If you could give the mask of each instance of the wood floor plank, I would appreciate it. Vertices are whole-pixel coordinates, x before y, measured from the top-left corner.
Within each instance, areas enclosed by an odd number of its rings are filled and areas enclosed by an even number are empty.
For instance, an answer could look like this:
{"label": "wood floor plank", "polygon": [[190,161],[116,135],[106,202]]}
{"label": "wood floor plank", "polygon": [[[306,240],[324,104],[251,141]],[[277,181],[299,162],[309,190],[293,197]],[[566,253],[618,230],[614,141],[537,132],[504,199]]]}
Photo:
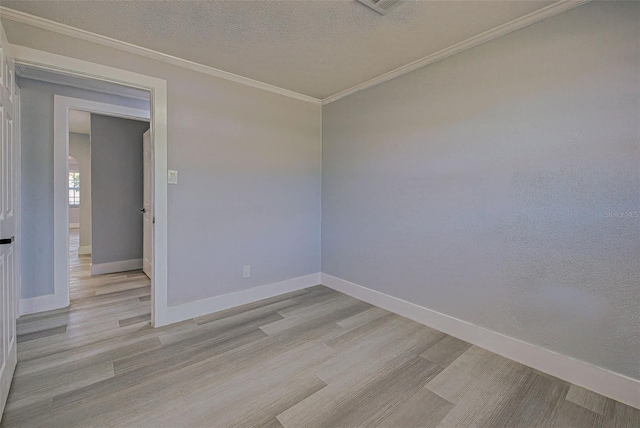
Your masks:
{"label": "wood floor plank", "polygon": [[34,318],[20,322],[16,328],[16,332],[18,336],[24,335],[45,330],[52,329],[59,327],[67,326],[69,322],[69,312],[61,313],[46,317]]}
{"label": "wood floor plank", "polygon": [[198,334],[148,352],[115,361],[114,366],[117,375],[120,376],[143,369],[150,371],[164,369],[174,364],[181,365],[187,361],[196,362],[200,356],[212,356],[241,345],[248,341],[261,338],[266,335],[258,328],[263,323],[280,317],[276,314],[272,314],[224,329],[203,331]]}
{"label": "wood floor plank", "polygon": [[12,392],[8,404],[13,407],[20,407],[42,401],[57,395],[62,394],[87,386],[114,376],[113,364],[109,362],[81,361],[81,362],[60,366],[50,370],[44,370],[24,376],[17,376],[12,383]]}
{"label": "wood floor plank", "polygon": [[577,386],[575,385],[571,385],[567,395],[566,400],[599,414],[603,414],[607,403],[607,399],[599,394]]}
{"label": "wood floor plank", "polygon": [[118,320],[119,326],[120,327],[122,327],[134,324],[141,323],[150,323],[151,321],[151,316],[150,312],[144,314],[131,317],[123,319]]}
{"label": "wood floor plank", "polygon": [[424,358],[443,367],[446,367],[454,361],[468,349],[471,347],[471,344],[447,335],[446,337],[436,343],[422,354],[420,355]]}
{"label": "wood floor plank", "polygon": [[206,358],[212,355],[206,351],[221,352],[231,347],[252,341],[265,334],[258,330],[243,334],[225,341],[198,348],[196,352],[185,352],[164,358],[151,365],[145,365],[137,369],[129,371],[123,374],[116,372],[115,376],[100,382],[57,396],[53,397],[53,412],[81,403],[85,403],[94,398],[99,399],[115,394],[120,394],[127,389],[171,371],[179,369]]}
{"label": "wood floor plank", "polygon": [[8,402],[1,421],[1,427],[47,427],[51,426],[51,416],[52,398],[49,397],[41,401],[30,404],[19,403],[12,407]]}
{"label": "wood floor plank", "polygon": [[[512,397],[519,393],[527,380],[531,369],[500,356],[486,352],[488,358],[484,359],[482,353],[476,353],[470,352],[476,347],[472,347],[456,360],[427,386],[431,391],[453,403],[455,407],[449,412],[440,425],[444,427],[464,427],[495,426],[488,422],[498,417],[505,419],[505,407]],[[443,393],[450,394],[452,399],[447,398]],[[475,357],[467,359],[463,358],[468,355]],[[452,389],[447,380],[453,384]],[[455,370],[447,370],[454,366]],[[464,375],[470,375],[469,379]]]}
{"label": "wood floor plank", "polygon": [[321,379],[330,384],[346,376],[356,373],[361,377],[366,377],[374,375],[391,360],[401,361],[397,358],[402,358],[407,361],[418,355],[441,339],[444,334],[433,330],[423,328],[414,322],[393,314],[378,319],[366,325],[353,330],[327,342],[327,344],[337,351],[336,356],[319,366],[315,373]]}
{"label": "wood floor plank", "polygon": [[375,426],[379,424],[419,390],[442,369],[438,366],[416,355],[410,360],[399,365],[391,361],[379,370],[376,376],[363,379],[355,376],[347,376],[331,384],[279,415],[278,419],[285,428],[294,427],[329,427],[333,426],[366,427]]}
{"label": "wood floor plank", "polygon": [[576,404],[570,401],[565,400],[553,424],[554,427],[561,428],[595,428],[603,426],[603,416],[597,413]]}
{"label": "wood floor plank", "polygon": [[[232,400],[234,396],[239,398],[246,394],[246,390],[257,389],[265,385],[273,385],[287,378],[302,375],[306,378],[311,378],[314,382],[319,379],[313,375],[313,370],[318,364],[331,358],[336,352],[321,342],[302,342],[296,345],[273,350],[270,355],[259,361],[252,360],[250,364],[240,364],[228,366],[228,370],[222,373],[209,370],[206,375],[201,375],[184,385],[182,389],[183,395],[189,402],[197,401],[201,397],[219,393],[220,402]],[[224,365],[228,360],[218,360]],[[255,379],[261,379],[256,384]]]}
{"label": "wood floor plank", "polygon": [[144,420],[149,420],[163,412],[174,412],[187,404],[181,396],[179,385],[172,379],[166,379],[161,377],[150,381],[137,383],[128,388],[108,394],[92,395],[63,407],[56,407],[52,405],[51,420],[51,426],[58,427],[118,427],[143,425],[138,422]]}
{"label": "wood floor plank", "polygon": [[148,335],[130,336],[106,343],[99,341],[86,346],[78,347],[44,356],[39,358],[19,363],[16,373],[21,376],[42,371],[47,369],[66,364],[71,364],[86,358],[92,358],[97,362],[110,361],[132,355],[153,350],[161,346],[159,339]]}
{"label": "wood floor plank", "polygon": [[254,426],[259,427],[269,424],[279,414],[326,386],[327,385],[313,375],[310,368],[332,356],[335,351],[321,343],[312,344],[307,343],[274,356],[268,360],[247,366],[245,365],[216,377],[210,377],[204,381],[190,382],[188,387],[183,388],[183,395],[189,406],[182,410],[185,415],[175,415],[174,424],[186,420],[191,425],[206,425],[214,421],[217,426]]}
{"label": "wood floor plank", "polygon": [[162,332],[158,335],[164,346],[170,346],[177,342],[184,342],[196,338],[196,339],[206,336],[213,336],[234,328],[244,326],[249,326],[257,328],[275,321],[283,319],[281,315],[271,308],[271,304],[264,307],[258,308],[242,313],[223,318],[195,326],[187,330],[171,332],[166,333]]}
{"label": "wood floor plank", "polygon": [[[271,298],[265,299],[258,302],[251,303],[228,309],[211,314],[194,318],[197,324],[199,325],[236,315],[266,306],[270,306],[274,308],[284,309],[295,304],[296,303],[290,299],[309,293],[305,290],[298,291],[295,291]],[[286,300],[287,303],[281,305],[277,305]]]}
{"label": "wood floor plank", "polygon": [[338,325],[345,328],[352,329],[366,324],[377,319],[389,314],[391,313],[383,309],[376,307],[374,307],[354,316],[338,322]]}
{"label": "wood floor plank", "polygon": [[[316,292],[294,298],[296,305],[292,307],[283,309],[278,312],[285,318],[299,317],[307,313],[314,314],[319,314],[326,313],[327,308],[335,308],[341,305],[347,305],[355,302],[356,299],[354,299],[341,293],[331,290],[326,291],[322,290],[316,290]],[[337,302],[338,306],[334,306]]]}
{"label": "wood floor plank", "polygon": [[488,426],[533,427],[552,426],[565,400],[570,385],[562,380],[531,371],[522,383],[502,406],[499,410],[493,412],[486,422]]}
{"label": "wood floor plank", "polygon": [[494,360],[494,354],[479,347],[472,346],[457,359],[447,367],[427,385],[428,389],[450,402],[456,404],[462,401],[466,395],[472,391],[476,384],[484,379],[490,379],[497,375],[503,367],[505,361],[500,359]]}
{"label": "wood floor plank", "polygon": [[61,326],[47,329],[19,335],[18,334],[17,339],[18,343],[21,343],[38,339],[42,338],[61,334],[67,332],[67,325],[63,325]]}
{"label": "wood floor plank", "polygon": [[420,428],[428,428],[437,427],[442,420],[455,405],[448,402],[425,388],[421,388],[419,391],[401,405],[377,426],[384,428],[411,427]]}
{"label": "wood floor plank", "polygon": [[640,410],[619,402],[606,398],[606,402],[603,414],[603,422],[606,427],[611,428],[615,427],[620,428],[625,428],[640,427]]}
{"label": "wood floor plank", "polygon": [[320,304],[301,308],[294,306],[286,310],[287,309],[278,311],[284,318],[278,321],[262,326],[261,329],[266,333],[270,335],[276,334],[285,330],[296,327],[311,320],[335,313],[337,311],[344,309],[355,307],[361,308],[358,313],[370,308],[371,306],[365,303],[344,295],[337,295],[335,299],[325,301]]}
{"label": "wood floor plank", "polygon": [[[277,415],[324,388],[326,384],[318,379],[307,375],[308,376],[282,377],[274,384],[264,383],[254,385],[248,384],[242,396],[236,396],[234,401],[228,402],[228,392],[224,391],[217,395],[213,395],[195,402],[183,409],[182,413],[174,416],[175,424],[184,423],[194,426],[238,427],[260,427],[273,425]],[[220,401],[219,397],[225,397],[224,401]]]}

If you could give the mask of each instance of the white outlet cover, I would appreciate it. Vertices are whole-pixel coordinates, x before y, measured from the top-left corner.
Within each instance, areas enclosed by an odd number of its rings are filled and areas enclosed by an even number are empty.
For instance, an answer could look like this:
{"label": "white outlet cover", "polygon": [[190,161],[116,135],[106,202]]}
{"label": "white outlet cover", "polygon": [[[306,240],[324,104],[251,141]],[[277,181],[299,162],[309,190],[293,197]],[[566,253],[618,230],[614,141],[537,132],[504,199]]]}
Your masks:
{"label": "white outlet cover", "polygon": [[168,170],[168,184],[178,184],[178,171],[176,170]]}

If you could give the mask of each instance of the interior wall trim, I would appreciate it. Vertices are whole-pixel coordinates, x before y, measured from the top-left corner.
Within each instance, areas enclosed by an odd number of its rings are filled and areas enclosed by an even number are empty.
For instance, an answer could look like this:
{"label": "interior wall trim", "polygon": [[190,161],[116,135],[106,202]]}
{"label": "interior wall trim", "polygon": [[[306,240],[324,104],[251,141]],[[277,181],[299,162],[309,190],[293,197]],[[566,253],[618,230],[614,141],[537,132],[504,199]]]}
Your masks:
{"label": "interior wall trim", "polygon": [[252,87],[311,103],[320,104],[321,100],[316,98],[232,73],[160,52],[77,28],[15,10],[0,6],[0,15],[4,19],[24,24],[105,46],[121,50],[166,63]]}
{"label": "interior wall trim", "polygon": [[320,273],[313,274],[255,287],[222,295],[168,307],[167,314],[167,324],[174,323],[209,314],[276,296],[314,286],[320,284]]}
{"label": "interior wall trim", "polygon": [[354,86],[322,99],[322,105],[325,105],[358,92],[396,78],[476,46],[512,32],[559,14],[591,1],[592,0],[560,0],[555,3],[484,32],[441,50],[435,53],[419,59],[367,81]]}
{"label": "interior wall trim", "polygon": [[321,283],[330,288],[420,323],[520,363],[636,408],[640,408],[640,381],[541,347],[514,338],[444,314],[327,274],[321,273]]}
{"label": "interior wall trim", "polygon": [[69,306],[67,300],[62,296],[58,294],[52,294],[29,298],[21,298],[19,301],[19,316],[41,312],[64,308],[64,307]]}
{"label": "interior wall trim", "polygon": [[119,261],[97,264],[91,264],[90,269],[91,275],[99,275],[113,273],[130,271],[135,270],[142,269],[143,265],[143,259],[142,258],[138,259],[134,259]]}

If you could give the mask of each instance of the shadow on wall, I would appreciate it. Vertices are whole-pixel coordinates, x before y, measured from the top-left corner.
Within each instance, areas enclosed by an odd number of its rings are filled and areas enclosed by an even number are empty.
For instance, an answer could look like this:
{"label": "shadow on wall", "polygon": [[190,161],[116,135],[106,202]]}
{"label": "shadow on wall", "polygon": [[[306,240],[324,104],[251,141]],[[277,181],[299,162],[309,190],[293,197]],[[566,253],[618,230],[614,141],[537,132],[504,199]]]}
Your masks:
{"label": "shadow on wall", "polygon": [[142,263],[143,251],[143,216],[140,210],[143,206],[143,135],[149,128],[149,122],[101,115],[91,113],[91,198],[92,220],[91,226],[92,248],[92,266],[115,262]]}

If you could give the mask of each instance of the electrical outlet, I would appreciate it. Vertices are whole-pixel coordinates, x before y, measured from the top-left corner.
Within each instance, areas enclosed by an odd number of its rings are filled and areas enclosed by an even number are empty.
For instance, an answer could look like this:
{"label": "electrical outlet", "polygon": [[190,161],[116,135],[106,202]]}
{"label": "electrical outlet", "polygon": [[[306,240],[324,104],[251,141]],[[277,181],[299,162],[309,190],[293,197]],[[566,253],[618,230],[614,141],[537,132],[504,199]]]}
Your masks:
{"label": "electrical outlet", "polygon": [[243,268],[243,277],[245,278],[249,278],[251,275],[251,266],[249,265],[245,265]]}

